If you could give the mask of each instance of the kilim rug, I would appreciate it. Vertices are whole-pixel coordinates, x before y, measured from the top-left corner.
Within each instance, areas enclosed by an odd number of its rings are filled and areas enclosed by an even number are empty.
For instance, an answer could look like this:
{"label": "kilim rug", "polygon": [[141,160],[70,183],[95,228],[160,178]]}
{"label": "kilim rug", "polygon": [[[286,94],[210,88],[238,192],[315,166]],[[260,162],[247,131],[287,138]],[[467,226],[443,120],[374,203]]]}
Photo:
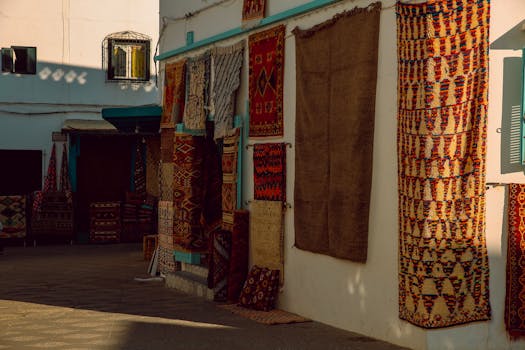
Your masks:
{"label": "kilim rug", "polygon": [[186,60],[181,60],[181,61],[165,64],[165,71],[162,116],[160,126],[162,128],[174,128],[176,123],[181,123],[184,109],[185,93],[185,74]]}
{"label": "kilim rug", "polygon": [[26,196],[0,196],[0,238],[21,238],[26,236]]}
{"label": "kilim rug", "polygon": [[204,134],[206,129],[206,122],[209,97],[210,65],[210,53],[208,52],[195,58],[188,59],[187,64],[187,74],[188,78],[187,83],[189,84],[183,118],[183,123],[187,130],[200,131]]}
{"label": "kilim rug", "polygon": [[158,251],[159,256],[158,263],[158,268],[159,272],[165,275],[171,272],[173,272],[177,270],[177,266],[174,260],[173,251],[173,249],[168,249],[160,246],[160,242],[159,244]]}
{"label": "kilim rug", "polygon": [[174,224],[174,243],[190,251],[198,251],[205,250],[207,246],[207,242],[204,236],[204,229],[201,221],[204,202],[203,173],[205,146],[205,138],[203,137],[177,133],[175,137],[174,169],[173,180]]}
{"label": "kilim rug", "polygon": [[268,30],[254,34],[249,36],[249,91],[250,109],[249,136],[253,137],[276,136],[283,136],[283,93],[285,29],[285,25],[279,25]]}
{"label": "kilim rug", "polygon": [[90,242],[96,243],[115,242],[119,242],[121,230],[121,209],[120,202],[94,202],[90,204]]}
{"label": "kilim rug", "polygon": [[160,182],[161,192],[160,196],[161,200],[168,201],[173,201],[173,197],[174,191],[173,187],[174,171],[174,163],[172,162],[167,163],[161,162],[161,168],[160,175],[161,177]]}
{"label": "kilim rug", "polygon": [[249,259],[249,211],[245,210],[234,210],[234,219],[233,230],[231,234],[231,248],[228,279],[227,286],[228,288],[227,299],[233,302],[237,302],[248,273]]}
{"label": "kilim rug", "polygon": [[508,219],[508,243],[507,248],[506,281],[505,317],[505,324],[507,331],[512,338],[516,338],[525,337],[525,184],[509,184]]}
{"label": "kilim rug", "polygon": [[169,201],[158,201],[158,236],[159,246],[169,250],[173,251],[174,247],[173,240],[173,233],[174,213],[173,202]]}
{"label": "kilim rug", "polygon": [[235,111],[236,93],[240,84],[240,73],[244,58],[244,40],[234,45],[227,47],[217,47],[211,50],[213,66],[213,74],[211,96],[212,113],[214,118],[214,139],[223,138],[233,127],[233,118]]}
{"label": "kilim rug", "polygon": [[489,269],[485,233],[485,171],[488,65],[489,0],[467,1],[457,0],[435,1],[417,5],[397,4],[398,62],[398,129],[399,255],[399,317],[424,328],[435,328],[490,319],[489,288]]}
{"label": "kilim rug", "polygon": [[229,270],[231,245],[231,232],[223,230],[218,230],[213,233],[213,249],[212,256],[213,262],[212,266],[214,298],[214,301],[226,301],[227,299],[228,286],[227,286]]}
{"label": "kilim rug", "polygon": [[161,160],[164,162],[173,162],[174,144],[174,140],[175,130],[172,128],[165,128],[161,129],[160,138],[161,146],[160,144]]}
{"label": "kilim rug", "polygon": [[44,181],[44,185],[42,191],[36,191],[33,203],[33,216],[36,217],[38,216],[41,209],[42,202],[43,196],[43,192],[56,192],[57,190],[56,160],[56,145],[57,144],[53,143],[46,175]]}
{"label": "kilim rug", "polygon": [[366,8],[357,8],[338,14],[331,19],[306,30],[294,29],[296,48],[296,115],[295,156],[296,168],[294,194],[295,245],[299,248],[357,262],[365,262],[367,257],[368,237],[368,225],[372,171],[379,29],[381,3],[377,2]]}
{"label": "kilim rug", "polygon": [[72,192],[69,174],[68,159],[66,144],[63,144],[63,149],[61,161],[60,178],[60,190],[65,193],[68,202],[72,203]]}
{"label": "kilim rug", "polygon": [[266,0],[244,0],[243,3],[242,18],[243,22],[261,19],[265,17],[265,10]]}
{"label": "kilim rug", "polygon": [[135,193],[141,196],[146,196],[146,179],[145,174],[144,163],[142,153],[142,145],[138,140],[137,142],[135,154],[134,171],[133,177]]}
{"label": "kilim rug", "polygon": [[254,198],[258,200],[266,200],[286,202],[286,143],[265,143],[263,144],[255,144],[253,149],[254,183]]}
{"label": "kilim rug", "polygon": [[222,161],[222,171],[223,175],[222,184],[222,210],[223,214],[222,219],[222,228],[229,231],[233,231],[233,213],[236,208],[237,210],[237,172],[238,150],[239,145],[240,129],[236,128],[231,135],[224,138]]}
{"label": "kilim rug", "polygon": [[222,308],[231,312],[235,314],[263,324],[270,325],[284,324],[295,323],[310,322],[311,320],[298,315],[287,312],[279,309],[275,309],[268,311],[263,311],[248,309],[238,305],[234,304],[227,304],[225,305],[218,305],[218,307]]}
{"label": "kilim rug", "polygon": [[252,265],[254,265],[280,271],[281,285],[284,280],[284,247],[283,224],[283,203],[276,201],[267,201],[253,200],[250,205],[250,233],[249,237],[250,253]]}
{"label": "kilim rug", "polygon": [[147,137],[146,140],[146,190],[148,194],[154,196],[158,198],[160,197],[160,163],[160,137]]}

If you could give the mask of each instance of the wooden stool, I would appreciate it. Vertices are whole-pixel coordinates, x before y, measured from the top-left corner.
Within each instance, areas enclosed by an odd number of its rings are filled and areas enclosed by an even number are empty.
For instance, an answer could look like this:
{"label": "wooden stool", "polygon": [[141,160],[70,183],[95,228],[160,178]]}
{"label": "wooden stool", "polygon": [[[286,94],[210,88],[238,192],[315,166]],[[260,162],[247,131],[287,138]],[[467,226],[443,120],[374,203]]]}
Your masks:
{"label": "wooden stool", "polygon": [[153,234],[149,235],[144,235],[143,240],[143,248],[144,260],[150,260],[153,255],[158,243],[158,239],[156,234]]}

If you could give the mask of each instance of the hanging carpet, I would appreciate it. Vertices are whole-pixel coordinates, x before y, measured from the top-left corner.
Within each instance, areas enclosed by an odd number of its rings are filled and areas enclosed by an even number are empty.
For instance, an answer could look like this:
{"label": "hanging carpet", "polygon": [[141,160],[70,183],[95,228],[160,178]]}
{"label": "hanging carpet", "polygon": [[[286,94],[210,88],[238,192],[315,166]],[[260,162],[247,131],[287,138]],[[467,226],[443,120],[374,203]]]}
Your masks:
{"label": "hanging carpet", "polygon": [[205,134],[206,128],[206,121],[208,112],[209,96],[210,66],[210,53],[206,51],[206,53],[194,58],[188,59],[187,64],[187,80],[188,86],[183,118],[183,122],[186,129]]}
{"label": "hanging carpet", "polygon": [[160,126],[162,128],[174,128],[176,124],[181,122],[184,109],[185,96],[186,60],[182,60],[174,63],[166,63],[165,68],[163,103],[162,114]]}
{"label": "hanging carpet", "polygon": [[233,119],[235,111],[236,94],[240,84],[240,73],[244,57],[244,41],[228,47],[217,47],[211,50],[213,66],[213,74],[211,94],[211,98],[212,112],[214,120],[214,139],[223,138],[233,127]]}
{"label": "hanging carpet", "polygon": [[265,143],[263,144],[255,144],[253,149],[254,183],[254,198],[258,200],[268,200],[286,202],[286,143]]}
{"label": "hanging carpet", "polygon": [[0,238],[22,238],[26,236],[27,227],[26,222],[26,196],[0,196]]}
{"label": "hanging carpet", "polygon": [[223,175],[222,182],[222,228],[229,231],[233,230],[234,217],[233,216],[234,210],[237,209],[237,180],[238,151],[240,134],[240,129],[236,128],[231,134],[231,135],[224,138],[222,160],[222,171]]}
{"label": "hanging carpet", "polygon": [[279,136],[283,136],[283,94],[285,29],[285,25],[279,25],[268,30],[254,34],[249,36],[249,90],[250,109],[249,137]]}
{"label": "hanging carpet", "polygon": [[295,244],[298,248],[358,262],[365,262],[367,257],[369,208],[372,176],[375,106],[380,15],[381,3],[377,2],[366,8],[357,8],[337,15],[331,19],[306,30],[294,29],[296,41],[296,69],[297,79],[295,155],[296,168],[294,200],[295,206]]}
{"label": "hanging carpet", "polygon": [[265,10],[266,0],[243,0],[242,21],[244,22],[263,19],[265,15]]}
{"label": "hanging carpet", "polygon": [[490,319],[489,288],[489,269],[485,233],[485,167],[487,114],[489,1],[436,0],[414,6],[397,2],[398,66],[398,129],[399,257],[399,317],[424,328],[437,328]]}
{"label": "hanging carpet", "polygon": [[250,235],[249,239],[251,263],[258,266],[280,271],[280,280],[282,285],[284,278],[284,252],[283,219],[283,203],[276,201],[265,201],[253,200],[250,205]]}
{"label": "hanging carpet", "polygon": [[173,180],[173,198],[175,215],[174,226],[174,244],[178,245],[183,251],[202,252],[207,251],[208,235],[220,226],[221,218],[221,189],[219,157],[215,145],[211,137],[195,136],[177,133],[175,137],[174,169]]}
{"label": "hanging carpet", "polygon": [[249,211],[245,210],[234,210],[234,219],[233,230],[231,234],[231,249],[229,265],[229,271],[227,285],[228,290],[227,297],[228,301],[237,302],[248,272],[249,260]]}
{"label": "hanging carpet", "polygon": [[507,331],[512,338],[516,338],[525,337],[525,184],[509,184],[508,219],[508,236],[507,253],[506,276],[505,323]]}
{"label": "hanging carpet", "polygon": [[212,253],[213,265],[213,279],[214,301],[226,301],[228,292],[228,284],[227,286],[229,270],[231,245],[231,232],[223,230],[218,230],[213,233],[213,248]]}

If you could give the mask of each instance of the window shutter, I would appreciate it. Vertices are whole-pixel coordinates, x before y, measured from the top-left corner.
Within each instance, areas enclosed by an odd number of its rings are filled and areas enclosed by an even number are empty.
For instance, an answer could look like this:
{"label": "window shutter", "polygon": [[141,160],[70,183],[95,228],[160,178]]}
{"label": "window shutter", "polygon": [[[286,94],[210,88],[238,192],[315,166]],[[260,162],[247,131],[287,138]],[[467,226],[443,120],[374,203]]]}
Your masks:
{"label": "window shutter", "polygon": [[13,50],[10,48],[2,48],[1,50],[2,64],[1,62],[2,68],[2,72],[12,72],[14,71],[13,62]]}
{"label": "window shutter", "polygon": [[523,48],[522,53],[522,58],[521,81],[521,103],[519,113],[519,117],[521,121],[521,163],[524,164],[525,162],[525,124],[524,126],[525,120],[525,92],[525,48]]}

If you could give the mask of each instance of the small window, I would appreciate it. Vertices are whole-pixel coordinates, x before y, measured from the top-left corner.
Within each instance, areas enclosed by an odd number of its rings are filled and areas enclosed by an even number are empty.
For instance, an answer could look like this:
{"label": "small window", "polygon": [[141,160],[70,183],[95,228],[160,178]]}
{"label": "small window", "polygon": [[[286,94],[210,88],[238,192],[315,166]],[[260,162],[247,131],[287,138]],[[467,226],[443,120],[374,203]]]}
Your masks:
{"label": "small window", "polygon": [[149,81],[150,42],[143,40],[130,40],[108,39],[108,51],[107,55],[108,59],[107,67],[107,76],[108,80],[126,80]]}
{"label": "small window", "polygon": [[1,52],[2,56],[2,72],[8,72],[22,74],[36,74],[36,47],[17,46],[13,46],[10,48],[2,48]]}

